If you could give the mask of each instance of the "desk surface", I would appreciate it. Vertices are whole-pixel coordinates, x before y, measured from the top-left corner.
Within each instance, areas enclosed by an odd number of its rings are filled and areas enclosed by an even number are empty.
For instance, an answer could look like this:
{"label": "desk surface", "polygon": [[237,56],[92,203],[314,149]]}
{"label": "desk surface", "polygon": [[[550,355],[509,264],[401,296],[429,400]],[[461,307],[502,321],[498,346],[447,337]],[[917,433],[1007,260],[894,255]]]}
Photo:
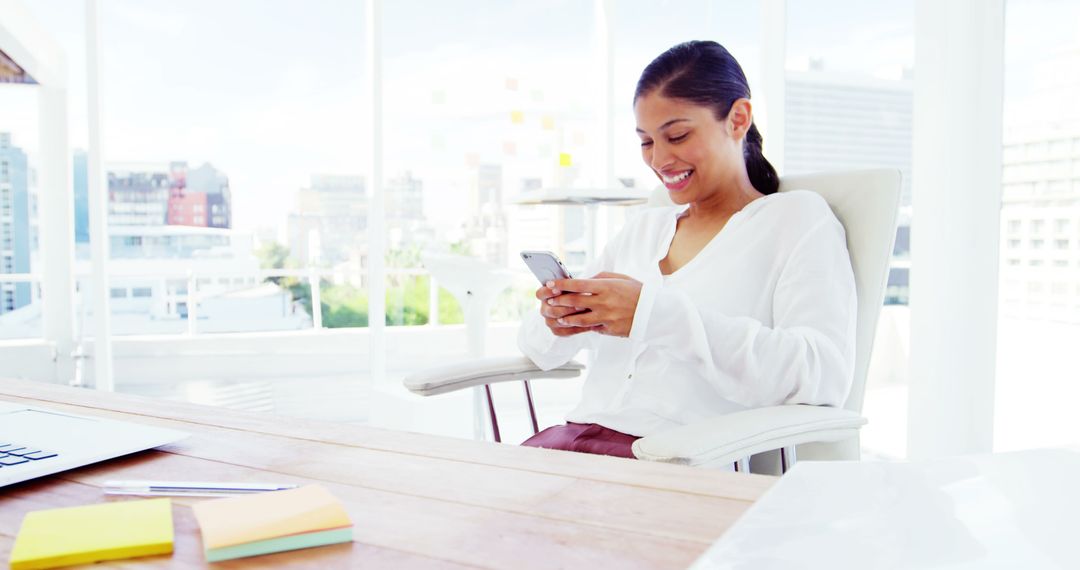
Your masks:
{"label": "desk surface", "polygon": [[[0,380],[0,399],[50,407],[84,415],[97,415],[183,430],[193,436],[169,446],[0,489],[0,561],[6,562],[23,516],[27,511],[127,499],[102,495],[101,486],[108,479],[259,481],[324,484],[344,503],[355,524],[353,543],[270,555],[225,563],[228,567],[303,566],[315,568],[337,567],[640,568],[686,568],[776,480],[770,477],[722,472],[678,466],[383,430],[358,425],[279,417],[17,380]],[[113,563],[117,566],[207,567],[191,506],[201,498],[174,498],[175,554]]]}

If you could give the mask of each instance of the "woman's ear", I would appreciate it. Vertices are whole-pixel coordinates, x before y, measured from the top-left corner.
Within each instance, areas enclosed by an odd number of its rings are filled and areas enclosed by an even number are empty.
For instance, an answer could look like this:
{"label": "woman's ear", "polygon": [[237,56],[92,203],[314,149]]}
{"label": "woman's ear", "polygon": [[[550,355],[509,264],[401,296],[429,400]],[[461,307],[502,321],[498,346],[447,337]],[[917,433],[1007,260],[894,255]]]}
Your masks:
{"label": "woman's ear", "polygon": [[752,106],[750,100],[745,98],[740,98],[733,102],[727,118],[729,133],[732,137],[738,141],[745,137],[752,123]]}

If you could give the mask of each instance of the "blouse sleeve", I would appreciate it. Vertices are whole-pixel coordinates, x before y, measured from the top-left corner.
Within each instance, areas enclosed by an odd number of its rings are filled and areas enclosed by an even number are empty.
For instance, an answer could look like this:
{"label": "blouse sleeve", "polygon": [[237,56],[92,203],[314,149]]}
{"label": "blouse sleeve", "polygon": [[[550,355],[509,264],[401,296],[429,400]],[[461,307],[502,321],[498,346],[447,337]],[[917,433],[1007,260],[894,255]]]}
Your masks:
{"label": "blouse sleeve", "polygon": [[731,316],[715,311],[699,309],[685,293],[650,282],[643,286],[630,337],[666,351],[670,358],[691,364],[727,399],[750,408],[789,403],[842,406],[850,389],[854,368],[856,301],[855,285],[843,228],[833,217],[823,219],[809,230],[792,250],[780,273],[773,297],[773,327],[752,318]]}

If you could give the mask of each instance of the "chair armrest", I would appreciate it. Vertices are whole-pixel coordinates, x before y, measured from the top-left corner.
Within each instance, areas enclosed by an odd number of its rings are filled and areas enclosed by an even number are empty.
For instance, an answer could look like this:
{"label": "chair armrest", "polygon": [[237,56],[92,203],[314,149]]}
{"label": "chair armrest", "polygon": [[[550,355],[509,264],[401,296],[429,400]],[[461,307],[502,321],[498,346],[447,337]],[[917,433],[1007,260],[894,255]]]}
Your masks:
{"label": "chair armrest", "polygon": [[640,459],[697,466],[718,466],[728,464],[751,455],[794,445],[812,442],[832,442],[854,437],[867,420],[853,411],[838,408],[804,405],[782,405],[741,411],[682,426],[644,437],[634,442],[632,449],[635,456]]}
{"label": "chair armrest", "polygon": [[516,357],[493,357],[476,359],[425,369],[407,376],[403,382],[406,388],[414,393],[426,396],[436,395],[451,392],[470,387],[509,381],[520,381],[543,378],[568,378],[578,376],[584,368],[583,364],[573,361],[548,371],[541,370],[526,356]]}

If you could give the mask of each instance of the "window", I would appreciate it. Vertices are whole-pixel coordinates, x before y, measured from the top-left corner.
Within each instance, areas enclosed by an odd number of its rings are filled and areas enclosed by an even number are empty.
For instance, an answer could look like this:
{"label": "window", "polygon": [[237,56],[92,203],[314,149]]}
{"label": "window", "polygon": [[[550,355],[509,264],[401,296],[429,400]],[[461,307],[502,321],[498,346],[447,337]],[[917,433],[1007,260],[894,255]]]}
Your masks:
{"label": "window", "polygon": [[1011,234],[1019,233],[1021,230],[1021,220],[1008,220],[1008,232]]}
{"label": "window", "polygon": [[1021,244],[1021,240],[1017,239],[1009,239],[1008,242],[1008,247],[1013,249],[1018,248],[1019,248]]}
{"label": "window", "polygon": [[134,287],[132,290],[132,298],[148,298],[152,297],[152,289],[148,287]]}
{"label": "window", "polygon": [[125,288],[110,288],[110,297],[113,299],[123,299],[128,297],[128,290]]}
{"label": "window", "polygon": [[[1061,310],[1057,307],[1080,306],[1080,276],[1071,265],[1078,251],[1075,198],[1080,197],[1080,182],[1077,178],[1080,146],[1075,127],[1065,127],[1080,96],[1077,83],[1060,80],[1080,66],[1080,55],[1076,51],[1075,23],[1080,16],[1080,4],[1065,2],[1038,2],[1011,0],[1006,3],[1003,133],[1007,136],[1023,136],[1028,161],[1037,161],[1028,174],[1037,191],[1021,195],[1013,194],[1003,201],[1001,215],[1006,218],[1037,216],[1046,220],[1030,220],[1030,237],[1051,239],[1052,254],[1049,260],[1031,260],[1027,266],[1009,270],[1010,277],[1028,280],[1029,302],[1016,304],[1010,314],[1003,314],[998,328],[994,445],[994,452],[1045,446],[1064,446],[1080,444],[1080,420],[1067,404],[1075,371],[1074,356],[1062,348],[1080,333],[1080,311]],[[1048,288],[1054,305],[1040,305],[1038,296]],[[1005,167],[1018,163],[1007,149],[1003,149],[1002,162]],[[1036,278],[1041,275],[1053,276],[1052,283],[1043,284]],[[1002,256],[1005,264],[1016,255],[1007,249]],[[1036,117],[1029,115],[1032,108],[1040,109]],[[1041,267],[1044,263],[1050,266],[1050,272]]]}

